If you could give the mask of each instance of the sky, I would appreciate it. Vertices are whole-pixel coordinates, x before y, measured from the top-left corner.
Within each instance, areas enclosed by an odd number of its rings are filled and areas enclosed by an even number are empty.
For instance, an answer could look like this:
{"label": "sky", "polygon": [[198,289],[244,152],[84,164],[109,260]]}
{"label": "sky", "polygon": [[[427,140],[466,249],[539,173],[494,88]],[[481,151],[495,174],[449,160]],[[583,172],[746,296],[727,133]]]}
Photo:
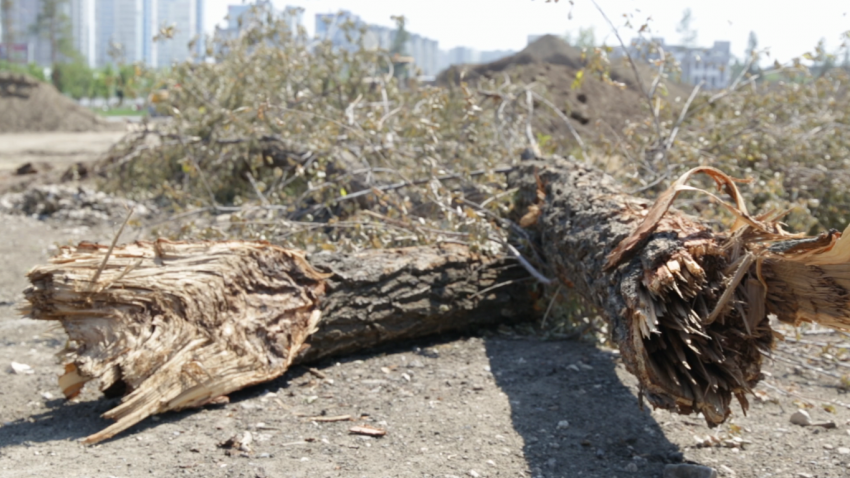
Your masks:
{"label": "sky", "polygon": [[[577,32],[579,28],[594,27],[597,40],[612,46],[619,44],[610,27],[590,0],[548,2],[541,0],[272,0],[276,7],[299,6],[305,9],[304,23],[309,32],[313,32],[316,13],[335,13],[342,9],[351,11],[369,23],[392,26],[391,15],[404,15],[408,23],[408,30],[439,41],[442,50],[464,45],[480,50],[520,50],[526,46],[528,34]],[[769,48],[770,62],[774,59],[784,62],[813,49],[819,39],[824,38],[829,50],[835,50],[841,43],[842,32],[850,30],[850,1],[814,0],[795,2],[755,0],[678,0],[597,0],[599,5],[617,27],[626,44],[635,35],[635,31],[623,27],[629,15],[634,26],[639,27],[649,19],[652,36],[662,36],[669,45],[679,43],[680,35],[676,31],[684,9],[692,8],[693,27],[698,33],[697,42],[698,46],[711,46],[716,39],[730,41],[733,55],[744,57],[750,30],[756,33],[759,48]],[[205,25],[209,32],[223,20],[229,4],[241,4],[244,0],[206,0]]]}

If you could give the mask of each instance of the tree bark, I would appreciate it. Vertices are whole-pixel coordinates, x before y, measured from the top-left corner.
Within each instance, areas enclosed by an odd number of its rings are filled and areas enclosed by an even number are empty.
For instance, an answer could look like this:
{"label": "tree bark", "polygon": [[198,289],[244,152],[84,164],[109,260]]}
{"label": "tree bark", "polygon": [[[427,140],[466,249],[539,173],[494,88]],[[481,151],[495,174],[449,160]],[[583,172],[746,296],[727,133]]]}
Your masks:
{"label": "tree bark", "polygon": [[98,378],[100,389],[107,395],[124,395],[121,405],[103,414],[117,423],[85,439],[90,444],[108,439],[152,414],[202,405],[241,388],[280,377],[293,363],[371,348],[379,344],[509,320],[524,320],[534,316],[534,299],[527,287],[527,273],[512,259],[484,257],[458,245],[387,250],[373,250],[349,255],[321,254],[306,259],[301,253],[263,243],[223,242],[174,243],[162,240],[110,248],[89,243],[63,248],[50,265],[35,268],[27,276],[33,285],[25,291],[28,315],[35,319],[60,321],[69,336],[64,375],[58,380],[67,398],[77,395],[86,382]]}
{"label": "tree bark", "polygon": [[618,245],[632,234],[647,216],[652,204],[623,193],[611,177],[581,164],[564,160],[529,161],[509,177],[510,186],[519,188],[516,209],[535,236],[535,240],[555,276],[565,284],[574,284],[575,291],[594,306],[609,323],[612,339],[618,345],[627,368],[638,377],[644,395],[654,407],[677,410],[681,413],[702,412],[710,426],[718,424],[728,416],[731,397],[736,396],[746,411],[746,395],[760,378],[761,354],[770,350],[773,337],[765,312],[749,317],[747,291],[741,291],[736,306],[711,323],[706,320],[720,300],[738,257],[724,248],[729,237],[714,233],[706,224],[675,211],[668,212],[649,236],[614,268],[605,267],[609,257]]}

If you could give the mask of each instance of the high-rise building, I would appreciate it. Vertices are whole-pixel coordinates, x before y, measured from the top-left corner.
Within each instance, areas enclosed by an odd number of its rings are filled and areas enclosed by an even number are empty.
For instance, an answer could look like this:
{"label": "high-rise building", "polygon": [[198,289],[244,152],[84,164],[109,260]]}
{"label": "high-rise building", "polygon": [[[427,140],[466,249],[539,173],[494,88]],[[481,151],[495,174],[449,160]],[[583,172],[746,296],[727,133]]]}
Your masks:
{"label": "high-rise building", "polygon": [[143,43],[143,12],[144,0],[96,0],[95,5],[95,63],[99,66],[114,63],[132,63],[142,61]]}
{"label": "high-rise building", "polygon": [[[96,64],[100,66],[111,63],[121,62],[126,63],[142,62],[150,67],[166,67],[176,62],[188,60],[192,53],[189,48],[189,43],[203,33],[203,22],[201,16],[203,12],[204,0],[95,0],[95,50]],[[203,52],[202,37],[195,51],[199,53]],[[159,34],[168,31],[168,35]]]}
{"label": "high-rise building", "polygon": [[732,59],[730,51],[730,41],[715,41],[712,47],[708,48],[666,44],[663,38],[655,37],[648,41],[642,38],[635,38],[625,49],[621,47],[614,48],[611,57],[616,58],[625,57],[627,53],[632,59],[648,61],[659,59],[658,47],[662,47],[665,52],[673,56],[681,68],[681,75],[679,79],[683,82],[693,84],[701,84],[704,89],[715,90],[727,87],[731,80],[730,63]]}
{"label": "high-rise building", "polygon": [[[26,0],[13,2],[7,18],[0,18],[0,43],[4,43],[0,51],[0,59],[10,59],[20,62],[32,62],[48,67],[54,59],[59,60],[64,59],[58,51],[54,52],[48,35],[44,32],[37,32],[37,25],[38,17],[43,7],[43,0]],[[71,0],[63,5],[59,14],[70,23],[70,31],[71,37],[63,39],[85,59],[91,58],[90,17],[91,0]],[[0,10],[0,17],[5,13]]]}
{"label": "high-rise building", "polygon": [[[361,28],[366,28],[366,32],[362,40],[363,46],[367,48],[377,48],[388,50],[393,48],[396,37],[396,29],[383,26],[366,24],[360,17],[348,11],[341,11],[335,14],[316,14],[316,23],[315,30],[317,39],[330,41],[334,46],[351,50],[358,48],[360,39],[358,35]],[[415,68],[419,70],[422,75],[435,76],[438,72],[440,54],[438,41],[411,33],[402,48],[404,54],[413,58]]]}
{"label": "high-rise building", "polygon": [[197,34],[198,17],[197,12],[198,0],[157,0],[157,18],[160,28],[174,27],[171,38],[162,38],[155,42],[156,56],[156,62],[153,66],[162,67],[167,67],[176,62],[181,62],[187,60],[191,57],[192,52],[189,48],[189,44]]}
{"label": "high-rise building", "polygon": [[91,27],[92,9],[94,0],[71,0],[70,5],[70,19],[71,25],[72,45],[74,49],[81,57],[85,61],[91,64],[93,59],[91,31]]}

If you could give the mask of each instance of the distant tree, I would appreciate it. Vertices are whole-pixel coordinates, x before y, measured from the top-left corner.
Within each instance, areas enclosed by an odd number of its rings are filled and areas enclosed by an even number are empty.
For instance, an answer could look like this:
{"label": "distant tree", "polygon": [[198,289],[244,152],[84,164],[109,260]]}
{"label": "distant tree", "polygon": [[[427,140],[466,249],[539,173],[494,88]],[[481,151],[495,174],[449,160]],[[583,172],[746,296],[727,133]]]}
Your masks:
{"label": "distant tree", "polygon": [[71,29],[71,20],[65,10],[70,0],[41,0],[41,9],[37,15],[35,23],[31,28],[34,33],[47,40],[50,46],[51,64],[55,66],[61,58],[66,59],[72,59],[77,55],[73,47]]}
{"label": "distant tree", "polygon": [[397,78],[404,78],[408,76],[409,65],[406,58],[401,58],[406,55],[406,45],[410,37],[409,33],[406,29],[406,21],[404,16],[393,16],[390,18],[396,22],[397,27],[390,51],[393,57],[394,75]]}
{"label": "distant tree", "polygon": [[697,31],[692,27],[693,19],[691,8],[687,8],[683,11],[683,15],[676,29],[680,36],[680,41],[683,46],[692,47],[696,45],[697,37]]}
{"label": "distant tree", "polygon": [[409,33],[406,29],[406,20],[404,16],[392,16],[391,19],[396,22],[397,27],[391,48],[390,53],[402,55],[406,54],[406,44],[410,37]]}
{"label": "distant tree", "polygon": [[15,60],[11,54],[11,47],[14,43],[14,29],[12,24],[11,13],[14,6],[14,0],[0,0],[0,15],[2,15],[2,20],[3,34],[2,41],[5,47],[6,55],[6,60],[13,61]]}
{"label": "distant tree", "polygon": [[757,37],[754,31],[750,31],[748,38],[747,47],[745,58],[745,61],[749,61],[751,57],[754,58],[752,64],[750,68],[750,73],[757,73],[759,70],[758,62],[759,64],[759,54],[757,50],[758,46],[758,42]]}
{"label": "distant tree", "polygon": [[589,27],[580,27],[575,44],[575,46],[583,49],[587,48],[588,49],[595,47],[597,42],[596,41],[595,30],[593,26]]}

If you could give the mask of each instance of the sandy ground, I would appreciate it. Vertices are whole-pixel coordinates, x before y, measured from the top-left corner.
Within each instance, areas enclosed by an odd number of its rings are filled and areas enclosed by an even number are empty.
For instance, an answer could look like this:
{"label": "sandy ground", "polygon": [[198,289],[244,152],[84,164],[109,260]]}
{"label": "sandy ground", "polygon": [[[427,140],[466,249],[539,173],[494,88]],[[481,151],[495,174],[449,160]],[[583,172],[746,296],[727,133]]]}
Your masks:
{"label": "sandy ground", "polygon": [[0,172],[15,169],[28,162],[38,165],[49,164],[55,167],[66,167],[77,162],[90,160],[107,151],[109,147],[124,135],[125,131],[105,131],[103,132],[71,133],[64,132],[52,133],[28,133],[0,134]]}
{"label": "sandy ground", "polygon": [[[730,422],[709,430],[700,418],[640,409],[635,379],[626,372],[616,352],[575,341],[548,341],[485,330],[478,336],[442,336],[315,364],[318,375],[301,366],[277,380],[232,394],[230,404],[154,417],[97,446],[82,446],[78,440],[109,425],[98,415],[118,404],[89,387],[77,401],[63,401],[56,380],[62,369],[56,357],[66,341],[64,332],[54,325],[21,318],[17,312],[28,268],[46,261],[57,244],[85,240],[109,241],[117,224],[87,227],[14,216],[0,216],[0,403],[0,477],[149,477],[154,476],[251,477],[661,477],[665,464],[685,461],[714,467],[723,477],[850,477],[850,402],[839,380],[850,365],[845,354],[850,344],[844,334],[813,330],[799,332],[803,343],[783,344],[765,368],[768,375],[756,391],[747,417],[736,405]],[[252,453],[239,453],[217,447],[217,443],[247,432],[253,437]],[[815,422],[833,421],[837,428],[792,426],[788,418],[800,407],[807,408]],[[350,435],[347,430],[354,424],[367,424],[388,430],[383,439]],[[323,423],[309,417],[351,415],[355,421]],[[9,367],[13,361],[31,366],[33,374],[14,374]],[[88,144],[79,137],[72,144]]]}

